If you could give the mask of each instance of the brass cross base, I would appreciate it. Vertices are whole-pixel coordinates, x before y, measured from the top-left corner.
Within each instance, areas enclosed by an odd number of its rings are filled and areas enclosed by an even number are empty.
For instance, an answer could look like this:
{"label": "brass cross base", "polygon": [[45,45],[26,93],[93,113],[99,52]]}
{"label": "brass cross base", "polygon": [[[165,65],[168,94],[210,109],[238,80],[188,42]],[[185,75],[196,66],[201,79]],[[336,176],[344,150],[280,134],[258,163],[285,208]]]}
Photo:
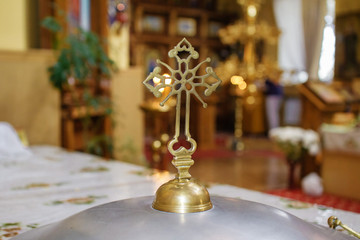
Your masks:
{"label": "brass cross base", "polygon": [[187,179],[180,179],[176,178],[166,183],[159,187],[156,193],[155,199],[153,203],[153,208],[161,211],[179,213],[184,213],[199,212],[208,210],[212,208],[212,203],[211,203],[209,194],[206,188],[200,184],[193,178]]}

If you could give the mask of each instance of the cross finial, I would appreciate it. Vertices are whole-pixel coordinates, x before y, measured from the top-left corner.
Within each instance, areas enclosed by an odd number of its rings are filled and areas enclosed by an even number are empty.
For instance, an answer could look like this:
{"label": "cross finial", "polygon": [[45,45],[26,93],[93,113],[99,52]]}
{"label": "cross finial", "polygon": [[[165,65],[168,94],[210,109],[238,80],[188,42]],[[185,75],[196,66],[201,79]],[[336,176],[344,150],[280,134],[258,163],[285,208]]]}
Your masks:
{"label": "cross finial", "polygon": [[[168,54],[170,58],[175,58],[177,65],[177,69],[172,68],[164,62],[157,60],[157,63],[169,71],[170,75],[161,75],[162,68],[158,65],[149,75],[143,83],[157,97],[165,95],[160,105],[163,106],[168,99],[173,96],[177,96],[176,111],[175,134],[173,138],[168,144],[168,148],[170,152],[174,157],[172,163],[176,167],[178,171],[176,178],[160,186],[156,193],[156,196],[153,205],[154,209],[170,212],[184,213],[205,211],[212,208],[209,194],[205,187],[198,183],[192,178],[188,170],[195,163],[190,156],[196,151],[196,141],[192,139],[189,130],[190,108],[190,96],[193,95],[202,103],[203,107],[208,106],[200,96],[198,92],[199,88],[204,89],[204,94],[208,96],[220,85],[221,81],[216,75],[210,66],[205,69],[206,74],[197,76],[197,72],[203,63],[210,62],[210,57],[201,62],[193,68],[189,67],[191,60],[199,58],[199,54],[185,38],[177,44]],[[174,149],[174,145],[179,142],[180,125],[181,97],[184,92],[186,97],[184,136],[191,145],[190,149],[182,146],[178,149]],[[211,77],[216,80],[210,83],[206,82],[207,77]]]}
{"label": "cross finial", "polygon": [[[163,96],[161,90],[165,88],[170,88],[170,92],[168,94],[160,104],[162,107],[168,99],[173,96],[177,96],[176,114],[175,133],[174,138],[168,143],[168,148],[174,157],[173,163],[178,169],[178,173],[177,177],[180,179],[188,179],[192,176],[188,172],[188,170],[193,163],[191,156],[196,151],[196,141],[192,139],[189,130],[190,108],[190,95],[194,95],[202,104],[205,108],[207,105],[200,96],[198,92],[198,88],[201,87],[205,88],[204,93],[208,97],[220,85],[221,81],[210,66],[205,69],[206,74],[202,75],[196,75],[200,67],[206,62],[210,62],[210,57],[203,61],[193,68],[189,67],[191,60],[199,58],[199,54],[189,42],[184,37],[173,49],[168,52],[169,58],[175,58],[177,65],[177,69],[173,69],[167,64],[157,59],[158,64],[163,66],[170,72],[170,76],[165,76],[161,74],[161,67],[156,66],[143,83],[157,97]],[[175,151],[173,147],[178,141],[180,133],[180,121],[181,99],[182,92],[185,92],[186,96],[185,122],[184,133],[186,140],[192,145],[189,149],[181,147]],[[211,83],[207,83],[206,80],[210,76],[214,78],[215,82]],[[153,79],[158,79],[158,83],[155,85]],[[171,83],[165,81],[171,78]]]}

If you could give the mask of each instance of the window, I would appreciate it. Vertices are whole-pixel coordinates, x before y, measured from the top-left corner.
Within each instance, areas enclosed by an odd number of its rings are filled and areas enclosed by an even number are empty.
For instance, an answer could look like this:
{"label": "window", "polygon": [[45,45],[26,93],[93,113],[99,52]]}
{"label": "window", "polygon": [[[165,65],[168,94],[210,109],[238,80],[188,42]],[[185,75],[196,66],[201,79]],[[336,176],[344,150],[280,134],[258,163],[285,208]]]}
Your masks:
{"label": "window", "polygon": [[334,73],[335,51],[335,33],[334,31],[335,27],[334,23],[335,11],[335,0],[327,0],[327,13],[325,17],[325,26],[323,32],[323,38],[321,51],[320,55],[319,66],[318,76],[321,81],[330,81],[333,79]]}

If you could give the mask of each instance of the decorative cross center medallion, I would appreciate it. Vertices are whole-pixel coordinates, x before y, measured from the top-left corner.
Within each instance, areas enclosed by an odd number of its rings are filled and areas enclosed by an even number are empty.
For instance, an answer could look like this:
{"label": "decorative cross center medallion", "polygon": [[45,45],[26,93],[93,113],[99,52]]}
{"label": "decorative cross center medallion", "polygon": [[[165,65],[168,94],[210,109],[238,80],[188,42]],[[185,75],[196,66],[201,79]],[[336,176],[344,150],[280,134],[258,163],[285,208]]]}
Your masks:
{"label": "decorative cross center medallion", "polygon": [[[191,158],[191,156],[195,151],[197,146],[195,140],[191,138],[189,130],[190,108],[190,95],[193,94],[202,104],[204,108],[208,106],[199,95],[196,88],[201,87],[205,88],[204,93],[205,96],[209,96],[220,85],[221,81],[216,75],[211,67],[206,67],[204,75],[196,75],[197,72],[202,65],[206,62],[210,62],[210,57],[200,63],[195,67],[190,69],[189,64],[192,59],[199,59],[199,54],[185,38],[172,49],[168,52],[169,58],[175,58],[177,62],[177,69],[173,69],[165,63],[157,59],[157,63],[165,67],[170,73],[170,77],[168,76],[160,75],[161,67],[157,66],[148,76],[143,83],[156,97],[162,97],[162,89],[170,88],[170,92],[168,94],[160,104],[162,107],[169,98],[176,95],[177,99],[176,110],[175,135],[168,145],[169,152],[174,156],[173,164],[178,170],[177,179],[190,179],[191,177],[188,170],[194,162]],[[184,132],[186,139],[192,146],[188,149],[182,146],[174,151],[174,144],[178,143],[180,132],[180,124],[181,96],[184,91],[186,95],[185,123]],[[217,81],[207,84],[206,79],[211,76]],[[152,80],[157,78],[161,80],[158,84],[154,85]],[[171,77],[171,84],[167,80]]]}

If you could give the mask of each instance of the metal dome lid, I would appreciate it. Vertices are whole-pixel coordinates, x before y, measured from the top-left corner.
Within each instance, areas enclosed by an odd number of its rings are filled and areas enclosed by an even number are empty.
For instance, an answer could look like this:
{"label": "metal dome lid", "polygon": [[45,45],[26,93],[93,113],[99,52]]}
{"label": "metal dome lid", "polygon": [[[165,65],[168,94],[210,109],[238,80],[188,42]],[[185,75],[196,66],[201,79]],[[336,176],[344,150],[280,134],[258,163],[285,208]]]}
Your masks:
{"label": "metal dome lid", "polygon": [[[210,62],[209,58],[189,70],[189,60],[196,59],[200,56],[184,37],[169,53],[169,58],[175,58],[178,64],[177,70],[158,60],[157,62],[170,71],[171,77],[160,75],[162,68],[156,67],[143,83],[159,98],[162,94],[162,89],[169,88],[168,94],[159,105],[163,105],[173,95],[177,96],[175,135],[168,145],[168,149],[174,156],[172,163],[178,170],[176,178],[164,184],[157,190],[155,200],[153,196],[116,201],[91,208],[60,221],[19,235],[13,240],[25,240],[29,239],[46,240],[92,240],[115,239],[218,239],[249,239],[304,240],[308,239],[327,240],[335,239],[339,240],[354,239],[353,237],[334,230],[315,225],[304,221],[282,210],[262,204],[238,199],[215,196],[210,196],[206,188],[192,178],[188,171],[194,162],[190,156],[196,151],[196,142],[191,137],[189,130],[190,98],[192,93],[206,108],[206,104],[198,94],[196,88],[201,86],[208,97],[222,82],[216,75],[210,66],[205,69],[206,74],[198,77],[196,73],[203,63]],[[181,114],[181,98],[184,91],[186,98],[184,135],[190,145],[189,149],[183,146],[175,148],[179,141]],[[342,223],[332,218],[331,222],[338,226]],[[204,80],[211,76],[214,80],[208,83]],[[152,82],[156,77],[158,81],[156,85]]]}
{"label": "metal dome lid", "polygon": [[171,213],[155,210],[151,206],[154,197],[150,196],[117,201],[94,207],[74,215],[62,221],[29,231],[14,238],[14,240],[27,240],[31,239],[44,240],[93,240],[116,239],[130,239],[134,240],[147,239],[151,240],[166,239],[205,239],[209,240],[230,239],[237,239],[300,240],[328,240],[332,239],[343,240],[350,240],[355,238],[337,231],[311,224],[281,210],[254,202],[230,198],[212,196],[213,208],[207,211],[192,213]]}

